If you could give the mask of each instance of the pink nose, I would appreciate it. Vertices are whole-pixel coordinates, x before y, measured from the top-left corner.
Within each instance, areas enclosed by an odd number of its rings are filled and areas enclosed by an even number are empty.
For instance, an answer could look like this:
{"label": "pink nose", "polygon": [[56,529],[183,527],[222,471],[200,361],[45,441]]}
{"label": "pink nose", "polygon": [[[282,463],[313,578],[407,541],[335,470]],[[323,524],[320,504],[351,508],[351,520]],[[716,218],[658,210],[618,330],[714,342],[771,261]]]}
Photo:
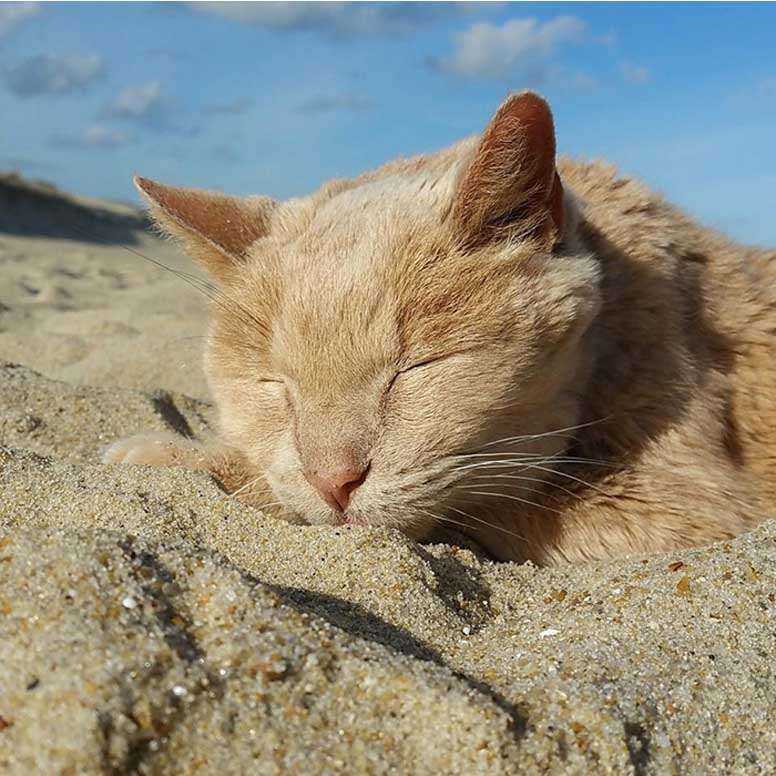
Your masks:
{"label": "pink nose", "polygon": [[316,489],[332,509],[341,514],[345,511],[349,503],[351,495],[365,480],[369,469],[368,463],[363,469],[345,468],[330,472],[320,473],[305,472],[305,477]]}

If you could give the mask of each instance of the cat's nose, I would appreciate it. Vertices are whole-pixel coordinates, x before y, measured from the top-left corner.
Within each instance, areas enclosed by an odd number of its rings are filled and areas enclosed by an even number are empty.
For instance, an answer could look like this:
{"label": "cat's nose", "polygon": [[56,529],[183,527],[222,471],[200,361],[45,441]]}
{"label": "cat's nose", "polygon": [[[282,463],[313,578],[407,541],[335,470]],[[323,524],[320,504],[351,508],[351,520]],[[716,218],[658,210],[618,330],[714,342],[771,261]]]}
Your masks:
{"label": "cat's nose", "polygon": [[369,470],[369,464],[363,467],[349,467],[323,472],[306,471],[305,476],[308,481],[320,494],[331,508],[341,514],[346,510],[352,494],[365,480]]}

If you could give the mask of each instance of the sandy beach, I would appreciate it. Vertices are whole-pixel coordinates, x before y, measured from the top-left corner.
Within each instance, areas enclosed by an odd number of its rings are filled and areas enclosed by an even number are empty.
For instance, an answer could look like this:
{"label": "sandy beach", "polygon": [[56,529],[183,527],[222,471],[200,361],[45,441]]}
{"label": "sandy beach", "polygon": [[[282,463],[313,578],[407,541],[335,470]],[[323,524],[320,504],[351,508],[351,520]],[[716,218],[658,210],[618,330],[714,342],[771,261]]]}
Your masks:
{"label": "sandy beach", "polygon": [[139,254],[186,272],[199,272],[170,245],[150,234],[142,214],[128,206],[89,201],[6,176],[0,178],[0,772],[11,774],[531,774],[776,773],[776,521],[724,544],[678,553],[549,570],[491,561],[469,543],[420,545],[397,533],[358,527],[337,529],[286,525],[229,498],[203,473],[100,465],[99,449],[116,438],[148,429],[212,434],[213,414],[200,364],[206,300],[195,289]]}

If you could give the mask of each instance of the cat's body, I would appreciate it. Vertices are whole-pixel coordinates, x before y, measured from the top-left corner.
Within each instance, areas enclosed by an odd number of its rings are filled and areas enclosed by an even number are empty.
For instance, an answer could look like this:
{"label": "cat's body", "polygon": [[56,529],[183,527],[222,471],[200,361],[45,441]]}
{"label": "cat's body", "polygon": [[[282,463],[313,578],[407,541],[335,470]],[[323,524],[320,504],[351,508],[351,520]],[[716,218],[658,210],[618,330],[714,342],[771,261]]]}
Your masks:
{"label": "cat's body", "polygon": [[561,161],[556,171],[552,118],[542,100],[528,93],[507,99],[481,138],[468,140],[435,155],[397,162],[356,179],[331,183],[309,198],[278,204],[262,199],[245,201],[138,181],[161,225],[181,239],[218,280],[205,367],[220,413],[224,447],[200,449],[164,440],[133,438],[113,445],[106,460],[206,468],[255,506],[272,503],[281,516],[316,523],[364,523],[395,527],[420,538],[439,524],[456,523],[498,558],[554,563],[678,548],[729,537],[767,517],[776,502],[776,281],[776,254],[743,248],[693,222],[635,181],[618,179],[606,165]]}

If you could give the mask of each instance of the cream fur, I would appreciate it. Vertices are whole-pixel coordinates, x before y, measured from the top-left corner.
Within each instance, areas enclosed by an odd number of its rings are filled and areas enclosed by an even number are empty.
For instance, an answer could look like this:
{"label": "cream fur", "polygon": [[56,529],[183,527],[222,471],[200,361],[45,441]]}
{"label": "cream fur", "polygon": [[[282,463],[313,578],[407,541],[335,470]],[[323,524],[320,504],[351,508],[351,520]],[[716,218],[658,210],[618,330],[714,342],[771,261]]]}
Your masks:
{"label": "cream fur", "polygon": [[204,466],[241,497],[289,519],[332,525],[339,519],[305,480],[303,470],[371,463],[369,474],[352,499],[347,521],[394,527],[420,538],[445,521],[455,521],[498,558],[549,564],[679,548],[731,537],[768,516],[776,498],[776,395],[773,334],[776,329],[776,253],[745,248],[694,222],[635,180],[619,178],[610,165],[560,160],[555,176],[553,121],[541,98],[525,93],[508,98],[484,133],[436,154],[394,162],[350,181],[332,181],[310,197],[279,203],[241,200],[138,181],[162,227],[177,237],[219,280],[204,366],[220,413],[223,448],[193,451],[142,439],[115,447],[106,460]]}

